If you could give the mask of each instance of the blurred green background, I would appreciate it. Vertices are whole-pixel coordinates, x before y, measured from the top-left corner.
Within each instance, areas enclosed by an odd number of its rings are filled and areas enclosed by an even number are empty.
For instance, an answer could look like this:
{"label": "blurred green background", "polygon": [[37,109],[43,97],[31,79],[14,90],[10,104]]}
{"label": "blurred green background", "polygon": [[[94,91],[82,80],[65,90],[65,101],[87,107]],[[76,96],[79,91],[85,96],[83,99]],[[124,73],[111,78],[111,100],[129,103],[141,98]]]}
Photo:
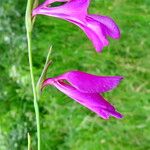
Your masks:
{"label": "blurred green background", "polygon": [[[100,118],[92,112],[77,103],[63,94],[53,87],[47,87],[43,93],[39,104],[40,110],[42,141],[42,150],[150,150],[150,69],[150,51],[150,0],[91,0],[90,13],[101,14],[111,16],[117,23],[121,30],[122,36],[120,40],[114,40],[110,39],[110,46],[105,48],[101,54],[96,53],[91,43],[79,28],[65,21],[50,17],[42,16],[38,16],[34,27],[33,36],[33,52],[34,72],[37,80],[43,67],[45,61],[49,46],[53,44],[52,56],[53,64],[49,69],[48,76],[52,77],[70,70],[76,69],[99,75],[123,75],[125,78],[118,88],[104,95],[110,102],[116,106],[117,110],[125,115],[124,119],[120,120],[112,118],[106,121]],[[12,0],[1,0],[0,3],[0,150],[27,150],[27,132],[30,132],[32,140],[32,149],[36,150],[36,128],[32,94],[29,72],[27,48],[24,21],[24,17],[26,1]]]}

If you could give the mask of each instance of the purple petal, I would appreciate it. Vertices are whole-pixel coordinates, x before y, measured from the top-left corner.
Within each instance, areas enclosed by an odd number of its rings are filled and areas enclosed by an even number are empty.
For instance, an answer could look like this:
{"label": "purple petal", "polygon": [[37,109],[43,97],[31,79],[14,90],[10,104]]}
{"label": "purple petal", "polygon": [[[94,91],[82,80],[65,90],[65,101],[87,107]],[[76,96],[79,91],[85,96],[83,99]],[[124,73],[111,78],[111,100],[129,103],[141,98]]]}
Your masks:
{"label": "purple petal", "polygon": [[87,13],[87,9],[89,4],[89,0],[70,0],[70,1],[66,3],[63,5],[56,7],[48,7],[48,4],[52,4],[48,2],[50,1],[46,1],[42,4],[33,10],[32,14],[33,16],[39,14],[40,14],[56,17],[61,18],[67,20],[67,19],[78,20],[80,22],[81,19],[83,21]]}
{"label": "purple petal", "polygon": [[103,48],[107,46],[109,43],[109,41],[107,39],[104,31],[106,30],[102,29],[105,27],[98,22],[94,20],[87,16],[86,17],[85,19],[87,19],[83,22],[69,19],[65,19],[72,23],[76,25],[84,31],[87,36],[92,42],[97,52],[101,52]]}
{"label": "purple petal", "polygon": [[105,31],[105,34],[115,39],[120,38],[120,32],[119,28],[115,22],[111,18],[107,16],[103,16],[91,14],[92,15],[87,15],[90,17],[96,21],[97,21],[104,26],[103,30]]}
{"label": "purple petal", "polygon": [[[120,113],[116,111],[114,107],[109,103],[100,95],[97,93],[83,93],[79,91],[73,87],[61,81],[54,81],[53,79],[48,79],[44,81],[44,86],[49,85],[49,84],[54,86],[62,92],[79,103],[84,106],[86,107],[100,116],[104,119],[109,119],[110,116],[112,116],[116,118],[121,118],[123,117]],[[53,82],[51,81],[53,80]]]}
{"label": "purple petal", "polygon": [[74,87],[80,91],[86,93],[101,93],[109,91],[117,87],[120,82],[123,78],[122,76],[98,76],[94,75],[79,71],[71,71],[55,78],[53,79],[56,80],[65,80],[71,84]]}

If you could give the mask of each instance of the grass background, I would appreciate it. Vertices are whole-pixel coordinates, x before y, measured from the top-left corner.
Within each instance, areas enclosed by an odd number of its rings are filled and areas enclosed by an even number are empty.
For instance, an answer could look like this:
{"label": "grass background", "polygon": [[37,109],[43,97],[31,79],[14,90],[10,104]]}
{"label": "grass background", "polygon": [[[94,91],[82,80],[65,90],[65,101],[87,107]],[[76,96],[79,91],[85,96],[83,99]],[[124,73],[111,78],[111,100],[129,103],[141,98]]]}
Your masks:
{"label": "grass background", "polygon": [[[150,44],[150,0],[91,0],[90,13],[101,14],[111,16],[117,23],[121,29],[122,37],[118,41],[110,39],[110,46],[105,48],[101,54],[96,53],[91,43],[86,37],[84,33],[77,27],[65,21],[44,16],[38,16],[34,27],[33,36],[33,52],[34,72],[37,80],[44,64],[49,46],[53,44],[52,56],[53,64],[49,69],[48,76],[52,77],[70,70],[76,69],[99,75],[123,75],[125,78],[118,88],[109,93],[103,94],[107,99],[116,106],[118,110],[126,116],[121,121],[113,118],[107,121],[100,118],[82,106],[72,100],[52,87],[48,87],[43,93],[40,103],[40,111],[42,139],[42,150],[146,150],[150,149],[150,83],[150,72],[149,68],[150,64],[150,56],[149,52]],[[32,94],[30,80],[28,63],[26,38],[24,22],[24,14],[26,5],[26,1],[12,0],[4,0],[0,2],[0,150],[23,150],[27,149],[27,132],[30,132],[32,139],[32,149],[36,150],[36,128]]]}

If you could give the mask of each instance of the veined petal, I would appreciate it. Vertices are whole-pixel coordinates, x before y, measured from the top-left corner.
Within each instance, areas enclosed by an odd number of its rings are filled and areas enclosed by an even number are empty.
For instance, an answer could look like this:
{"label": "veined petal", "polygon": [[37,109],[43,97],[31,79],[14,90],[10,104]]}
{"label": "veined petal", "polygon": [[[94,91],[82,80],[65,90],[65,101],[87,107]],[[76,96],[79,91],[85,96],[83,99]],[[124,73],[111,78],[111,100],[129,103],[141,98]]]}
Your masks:
{"label": "veined petal", "polygon": [[104,26],[103,29],[106,35],[111,37],[115,39],[120,38],[120,32],[119,28],[112,18],[108,17],[109,16],[104,16],[92,14],[89,14],[91,15],[87,15],[90,17],[96,21],[97,21]]}
{"label": "veined petal", "polygon": [[97,52],[101,52],[103,48],[109,44],[109,42],[106,37],[105,30],[103,30],[104,26],[98,22],[94,20],[89,17],[86,16],[85,20],[79,20],[79,21],[74,19],[73,17],[73,19],[69,17],[68,16],[66,20],[76,25],[83,30],[89,39],[90,39],[94,46]]}
{"label": "veined petal", "polygon": [[52,83],[52,78],[49,83],[47,79],[45,83],[44,84],[45,86],[50,84],[51,85],[55,86],[58,89],[65,94],[79,103],[84,106],[96,113],[96,114],[100,116],[104,119],[109,119],[110,116],[114,116],[116,118],[122,118],[123,116],[115,110],[115,108],[109,103],[100,95],[97,93],[83,93],[79,91],[70,85],[67,84],[61,81],[53,81]]}
{"label": "veined petal", "polygon": [[65,80],[71,84],[74,87],[80,91],[84,93],[100,93],[107,92],[117,87],[120,82],[123,78],[122,76],[98,76],[94,75],[79,71],[71,71],[54,78],[54,80]]}

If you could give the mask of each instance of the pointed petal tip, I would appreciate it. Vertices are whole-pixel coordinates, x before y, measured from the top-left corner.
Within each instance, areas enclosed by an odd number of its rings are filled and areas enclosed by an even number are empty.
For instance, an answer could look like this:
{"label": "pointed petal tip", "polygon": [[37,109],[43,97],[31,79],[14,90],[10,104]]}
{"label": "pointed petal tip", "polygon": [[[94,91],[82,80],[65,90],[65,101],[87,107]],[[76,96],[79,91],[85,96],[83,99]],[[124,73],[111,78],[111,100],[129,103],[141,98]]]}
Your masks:
{"label": "pointed petal tip", "polygon": [[115,111],[111,110],[108,110],[105,109],[101,110],[101,111],[97,113],[100,117],[106,120],[108,120],[111,116],[118,119],[122,119],[124,116],[120,113],[114,110]]}
{"label": "pointed petal tip", "polygon": [[121,34],[120,31],[116,37],[114,37],[114,39],[119,40],[121,38]]}
{"label": "pointed petal tip", "polygon": [[124,116],[120,113],[116,111],[109,114],[112,114],[110,115],[118,119],[122,119]]}
{"label": "pointed petal tip", "polygon": [[97,43],[99,44],[94,46],[94,47],[96,51],[96,52],[101,53],[105,47],[109,46],[109,41],[107,39],[103,44],[99,43]]}
{"label": "pointed petal tip", "polygon": [[101,46],[95,47],[97,46],[94,47],[97,53],[101,53],[102,52],[104,47],[99,47]]}
{"label": "pointed petal tip", "polygon": [[118,77],[120,81],[124,79],[124,76],[118,76]]}
{"label": "pointed petal tip", "polygon": [[96,48],[95,49],[97,53],[101,53],[103,50],[104,49],[100,49]]}
{"label": "pointed petal tip", "polygon": [[119,76],[119,82],[120,82],[126,77],[123,76]]}
{"label": "pointed petal tip", "polygon": [[118,112],[114,112],[116,113],[116,117],[117,119],[121,119],[125,117],[120,113]]}

